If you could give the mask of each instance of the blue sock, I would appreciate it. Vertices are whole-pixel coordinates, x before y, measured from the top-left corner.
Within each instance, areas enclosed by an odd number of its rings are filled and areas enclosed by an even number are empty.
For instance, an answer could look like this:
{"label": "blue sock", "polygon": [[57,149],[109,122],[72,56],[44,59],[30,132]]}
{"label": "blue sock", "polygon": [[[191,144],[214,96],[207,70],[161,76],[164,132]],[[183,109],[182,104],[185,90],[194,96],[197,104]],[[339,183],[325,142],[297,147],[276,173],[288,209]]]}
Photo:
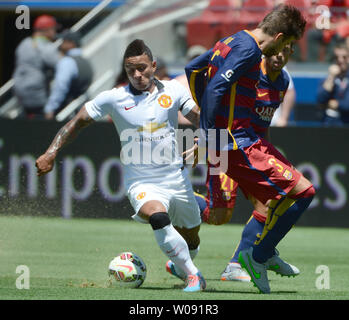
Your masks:
{"label": "blue sock", "polygon": [[240,242],[234,253],[234,254],[230,261],[232,264],[232,262],[239,263],[238,260],[239,254],[242,250],[250,248],[257,239],[257,234],[261,234],[263,230],[264,226],[264,223],[259,221],[252,215],[245,226],[243,231],[242,234]]}
{"label": "blue sock", "polygon": [[269,231],[263,230],[265,236],[262,235],[260,242],[253,245],[253,259],[260,263],[264,263],[274,254],[274,250],[277,245],[290,230],[310,204],[314,196],[304,198],[294,199],[285,197],[279,200],[273,210],[273,214],[270,221],[265,223],[270,225]]}
{"label": "blue sock", "polygon": [[195,192],[194,194],[197,202],[200,209],[200,214],[202,218],[202,216],[204,211],[207,207],[207,204],[204,196],[199,194]]}

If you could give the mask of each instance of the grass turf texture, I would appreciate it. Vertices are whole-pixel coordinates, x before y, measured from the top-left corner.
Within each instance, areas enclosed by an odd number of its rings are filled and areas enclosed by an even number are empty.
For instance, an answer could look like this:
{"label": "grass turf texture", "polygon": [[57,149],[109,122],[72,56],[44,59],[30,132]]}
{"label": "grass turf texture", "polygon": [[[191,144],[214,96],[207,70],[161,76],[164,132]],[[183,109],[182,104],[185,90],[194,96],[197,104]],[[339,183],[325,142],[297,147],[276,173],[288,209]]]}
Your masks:
{"label": "grass turf texture", "polygon": [[[201,239],[200,251],[194,262],[206,278],[207,288],[204,292],[190,293],[182,292],[183,284],[180,280],[169,275],[165,270],[166,258],[157,245],[150,227],[133,221],[117,220],[77,219],[65,220],[60,218],[22,217],[0,216],[0,300],[14,299],[61,300],[91,300],[108,299],[127,300],[260,300],[296,300],[300,299],[313,300],[349,299],[349,283],[348,254],[349,232],[345,229],[295,227],[278,246],[281,257],[295,265],[301,270],[301,274],[295,278],[283,278],[269,271],[271,295],[261,295],[252,284],[227,281],[220,281],[220,275],[239,240],[243,225],[230,225],[216,226],[202,225],[200,233]],[[108,285],[107,267],[112,258],[122,251],[132,251],[139,255],[147,264],[147,278],[139,289],[127,289]],[[27,265],[30,270],[30,289],[16,289],[16,280],[20,275],[15,272],[18,265]],[[319,264],[328,266],[330,273],[330,289],[317,289],[316,284],[317,278],[322,275],[315,272]]]}

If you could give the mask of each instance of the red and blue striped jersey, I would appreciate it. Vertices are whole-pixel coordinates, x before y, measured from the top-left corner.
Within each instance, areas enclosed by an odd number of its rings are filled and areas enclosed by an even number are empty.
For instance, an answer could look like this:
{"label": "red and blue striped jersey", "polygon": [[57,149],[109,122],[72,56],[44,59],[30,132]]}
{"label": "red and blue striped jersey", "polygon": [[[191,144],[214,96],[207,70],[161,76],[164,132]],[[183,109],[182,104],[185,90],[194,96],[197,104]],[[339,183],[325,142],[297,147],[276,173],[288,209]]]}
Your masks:
{"label": "red and blue striped jersey", "polygon": [[273,82],[269,77],[266,71],[265,64],[265,60],[263,59],[261,64],[260,79],[257,89],[257,95],[251,121],[252,126],[254,130],[259,136],[264,137],[270,125],[273,116],[275,111],[281,104],[285,95],[289,85],[290,79],[286,71],[282,69],[280,73]]}
{"label": "red and blue striped jersey", "polygon": [[220,149],[230,150],[248,146],[258,140],[257,134],[255,134],[251,125],[251,119],[256,97],[256,89],[260,73],[260,65],[262,52],[256,39],[249,31],[244,30],[217,42],[215,46],[202,55],[189,62],[185,69],[193,98],[201,109],[200,116],[200,126],[206,132],[211,129],[227,129],[229,133],[227,146],[220,146]]}

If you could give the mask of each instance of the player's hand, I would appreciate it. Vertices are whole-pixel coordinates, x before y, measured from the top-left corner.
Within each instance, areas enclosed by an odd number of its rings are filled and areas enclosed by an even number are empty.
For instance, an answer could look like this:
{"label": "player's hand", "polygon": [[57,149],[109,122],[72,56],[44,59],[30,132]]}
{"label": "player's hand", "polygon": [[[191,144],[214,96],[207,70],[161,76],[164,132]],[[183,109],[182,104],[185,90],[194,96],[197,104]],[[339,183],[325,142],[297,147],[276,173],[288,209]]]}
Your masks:
{"label": "player's hand", "polygon": [[49,172],[53,169],[55,157],[53,154],[48,154],[46,153],[42,155],[36,160],[36,162],[35,166],[37,167],[37,176],[41,176]]}
{"label": "player's hand", "polygon": [[334,99],[330,99],[328,102],[328,107],[333,110],[337,110],[339,105],[338,101]]}
{"label": "player's hand", "polygon": [[328,71],[330,75],[334,77],[338,76],[341,72],[340,67],[336,64],[332,64],[334,65],[330,65]]}
{"label": "player's hand", "polygon": [[193,159],[192,169],[193,168],[195,168],[198,162],[198,145],[195,143],[193,147],[187,150],[182,153],[182,157],[184,158],[185,162],[187,162],[192,159]]}

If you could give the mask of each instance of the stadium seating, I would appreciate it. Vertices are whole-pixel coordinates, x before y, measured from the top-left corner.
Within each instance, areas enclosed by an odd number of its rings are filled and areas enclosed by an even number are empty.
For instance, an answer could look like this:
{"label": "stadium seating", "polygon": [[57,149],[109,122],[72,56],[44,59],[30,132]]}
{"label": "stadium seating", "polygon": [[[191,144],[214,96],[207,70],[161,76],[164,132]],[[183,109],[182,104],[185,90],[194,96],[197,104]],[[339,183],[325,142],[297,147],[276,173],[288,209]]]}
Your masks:
{"label": "stadium seating", "polygon": [[237,26],[234,24],[239,14],[239,12],[234,4],[234,1],[230,0],[211,0],[208,6],[199,17],[191,18],[187,23],[187,41],[188,47],[199,44],[207,48],[211,47],[220,39],[237,31],[235,28]]}
{"label": "stadium seating", "polygon": [[260,21],[262,21],[266,14],[271,11],[274,5],[272,0],[245,0],[242,6],[240,17],[238,21],[240,29],[251,29],[256,27]]}

